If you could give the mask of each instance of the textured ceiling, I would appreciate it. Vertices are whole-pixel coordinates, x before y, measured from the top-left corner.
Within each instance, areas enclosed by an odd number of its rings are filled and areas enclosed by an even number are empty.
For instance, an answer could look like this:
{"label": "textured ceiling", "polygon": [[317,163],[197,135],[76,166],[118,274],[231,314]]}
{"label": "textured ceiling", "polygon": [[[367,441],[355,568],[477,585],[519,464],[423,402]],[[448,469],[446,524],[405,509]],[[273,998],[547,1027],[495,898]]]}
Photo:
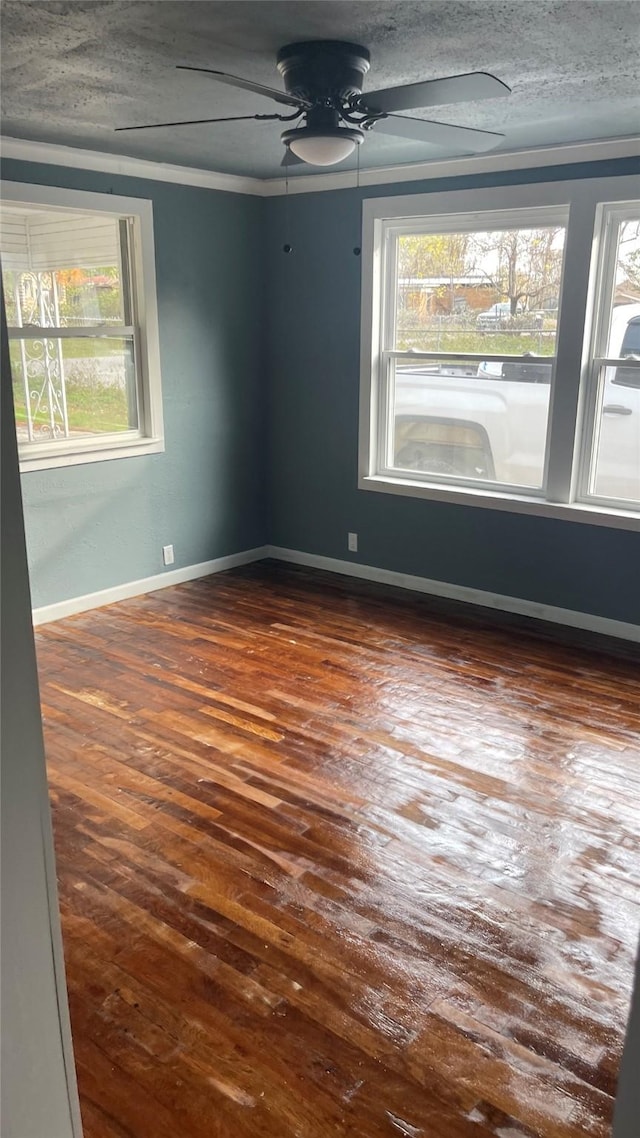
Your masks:
{"label": "textured ceiling", "polygon": [[[177,63],[225,70],[271,86],[282,87],[274,65],[277,49],[291,40],[320,38],[347,39],[364,44],[371,51],[370,89],[475,70],[489,70],[514,89],[510,98],[438,109],[423,116],[505,133],[500,150],[634,134],[640,127],[640,3],[636,0],[474,0],[434,0],[391,2],[300,2],[177,0],[75,0],[69,3],[5,0],[2,7],[2,58],[3,134],[15,137],[74,146],[226,172],[264,177],[281,177],[280,124],[250,122],[114,134],[113,127],[143,122],[268,112],[279,109],[268,100],[220,85],[206,76],[175,71]],[[455,151],[373,134],[367,137],[359,155],[363,168],[452,156]]]}

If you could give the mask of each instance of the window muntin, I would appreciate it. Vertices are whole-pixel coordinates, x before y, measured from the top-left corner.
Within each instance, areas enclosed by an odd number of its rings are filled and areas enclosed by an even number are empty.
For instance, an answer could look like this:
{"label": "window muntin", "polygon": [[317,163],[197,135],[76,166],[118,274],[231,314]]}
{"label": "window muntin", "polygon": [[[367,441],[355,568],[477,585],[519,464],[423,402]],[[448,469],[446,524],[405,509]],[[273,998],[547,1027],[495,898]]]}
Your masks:
{"label": "window muntin", "polygon": [[600,208],[599,226],[601,235],[599,258],[596,275],[596,310],[588,371],[584,438],[582,452],[582,499],[622,505],[632,509],[640,508],[640,202],[621,205],[603,204]]}
{"label": "window muntin", "polygon": [[0,246],[20,460],[23,469],[77,462],[163,449],[161,401],[150,202],[13,184],[5,188]]}
{"label": "window muntin", "polygon": [[514,493],[541,494],[544,484],[551,385],[555,353],[567,212],[566,208],[542,209],[517,215],[504,211],[478,215],[382,222],[381,230],[380,346],[376,378],[378,435],[376,475],[411,477],[417,481],[483,486]]}

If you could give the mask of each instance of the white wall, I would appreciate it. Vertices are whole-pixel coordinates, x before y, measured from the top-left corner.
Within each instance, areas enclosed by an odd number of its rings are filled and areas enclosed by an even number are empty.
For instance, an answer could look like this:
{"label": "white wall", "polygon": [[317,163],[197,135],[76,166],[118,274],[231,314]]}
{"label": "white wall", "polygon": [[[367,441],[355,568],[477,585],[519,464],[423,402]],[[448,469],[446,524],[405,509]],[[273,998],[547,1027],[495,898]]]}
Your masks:
{"label": "white wall", "polygon": [[66,996],[40,710],[13,412],[4,310],[2,306],[2,710],[2,1111],[1,1138],[80,1138],[81,1132]]}
{"label": "white wall", "polygon": [[635,985],[627,1030],[627,1035],[620,1073],[613,1129],[613,1138],[637,1138],[640,1133],[640,948],[636,964]]}

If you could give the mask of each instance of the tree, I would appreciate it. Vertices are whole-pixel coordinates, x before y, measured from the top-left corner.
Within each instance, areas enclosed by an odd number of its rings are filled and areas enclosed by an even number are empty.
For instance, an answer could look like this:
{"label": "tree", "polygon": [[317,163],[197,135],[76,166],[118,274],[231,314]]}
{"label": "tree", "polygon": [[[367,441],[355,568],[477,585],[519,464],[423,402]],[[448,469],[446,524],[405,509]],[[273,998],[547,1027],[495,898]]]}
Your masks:
{"label": "tree", "polygon": [[400,280],[421,280],[428,279],[444,281],[440,286],[434,285],[434,291],[444,295],[448,289],[452,311],[457,279],[468,274],[467,258],[469,241],[469,235],[465,233],[448,233],[446,234],[417,234],[401,235],[398,244],[398,276]]}
{"label": "tree", "polygon": [[521,309],[541,307],[543,303],[558,296],[562,264],[563,230],[557,227],[461,233],[402,235],[398,244],[398,275],[401,280],[438,279],[444,283],[439,287],[449,291],[451,310],[458,278],[475,276],[489,285],[495,298],[508,300],[512,317]]}
{"label": "tree", "polygon": [[86,317],[100,322],[121,319],[122,299],[119,268],[114,265],[65,268],[56,270],[60,314],[68,324],[72,324]]}
{"label": "tree", "polygon": [[558,296],[562,264],[562,229],[549,227],[538,229],[517,229],[471,234],[471,247],[476,271],[481,273],[499,295],[509,302],[511,316],[515,316],[519,310],[539,307],[545,301]]}
{"label": "tree", "polygon": [[623,223],[620,228],[618,251],[617,275],[620,280],[625,280],[634,288],[640,290],[640,221],[634,220]]}
{"label": "tree", "polygon": [[466,261],[469,235],[465,233],[415,234],[401,236],[399,240],[399,255],[398,274],[400,278],[450,278],[465,275],[467,268]]}

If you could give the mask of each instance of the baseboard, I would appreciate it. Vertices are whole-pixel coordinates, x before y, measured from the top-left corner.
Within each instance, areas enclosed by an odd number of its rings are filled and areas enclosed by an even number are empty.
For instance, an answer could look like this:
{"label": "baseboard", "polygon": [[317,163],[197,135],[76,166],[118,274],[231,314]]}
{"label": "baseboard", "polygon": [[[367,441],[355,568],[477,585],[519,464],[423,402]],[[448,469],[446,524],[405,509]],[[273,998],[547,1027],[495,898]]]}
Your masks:
{"label": "baseboard", "polygon": [[372,566],[275,546],[266,545],[205,562],[177,569],[34,609],[33,624],[39,625],[173,585],[213,574],[269,557],[283,561],[315,568],[492,609],[502,611],[634,642],[640,643],[640,626],[587,613],[548,605],[525,599],[485,591]]}
{"label": "baseboard", "polygon": [[262,559],[270,555],[266,545],[201,563],[187,566],[99,591],[34,609],[32,615],[34,626],[52,622],[74,614],[111,604],[118,601],[147,593],[216,573]]}
{"label": "baseboard", "polygon": [[498,594],[371,566],[274,546],[267,546],[265,555],[283,561],[311,567],[432,595],[566,626],[634,642],[640,642],[640,626],[579,611],[566,609],[512,596]]}

